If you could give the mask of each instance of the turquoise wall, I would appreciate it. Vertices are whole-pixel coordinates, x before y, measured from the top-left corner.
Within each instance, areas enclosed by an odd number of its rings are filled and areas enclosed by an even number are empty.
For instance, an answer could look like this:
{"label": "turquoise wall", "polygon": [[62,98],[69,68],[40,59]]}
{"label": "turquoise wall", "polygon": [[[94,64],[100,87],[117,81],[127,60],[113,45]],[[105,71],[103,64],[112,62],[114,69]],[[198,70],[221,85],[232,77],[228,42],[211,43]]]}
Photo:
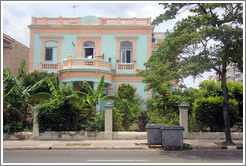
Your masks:
{"label": "turquoise wall", "polygon": [[101,37],[101,54],[105,53],[104,54],[104,59],[107,60],[109,59],[107,58],[109,58],[113,59],[111,61],[112,69],[116,69],[116,42],[115,35],[107,34],[102,34]]}
{"label": "turquoise wall", "polygon": [[[100,34],[102,35],[96,34],[92,34],[94,35],[101,36],[101,54],[105,53],[104,54],[105,58],[104,58],[107,62],[108,58],[112,59],[111,63],[113,71],[114,70],[116,69],[116,36],[121,36],[124,34]],[[63,67],[62,61],[66,58],[71,53],[72,53],[74,58],[78,56],[77,53],[77,37],[86,34],[53,34],[53,37],[54,36],[58,35],[63,37],[61,44],[61,67]],[[144,63],[147,62],[147,35],[139,34],[141,35],[133,35],[137,37],[137,46],[136,50],[137,54],[137,69],[144,69]],[[47,35],[49,34],[35,34],[34,45],[34,69],[39,69],[40,67],[41,53],[41,36]],[[58,51],[59,50],[55,49],[54,61],[51,63],[57,63],[57,55]],[[128,71],[121,71],[124,73],[129,73],[134,72],[130,70]],[[48,42],[47,46],[50,45],[55,45]],[[74,47],[72,43],[74,43]]]}
{"label": "turquoise wall", "polygon": [[138,36],[137,43],[137,59],[136,57],[137,61],[137,69],[145,69],[144,65],[143,64],[148,61],[147,52],[148,52],[147,47],[148,49],[147,40],[148,42],[147,37],[147,35],[135,35]]}
{"label": "turquoise wall", "polygon": [[40,69],[41,57],[41,39],[39,34],[35,34],[34,37],[34,53],[33,64],[33,68],[36,69]]}

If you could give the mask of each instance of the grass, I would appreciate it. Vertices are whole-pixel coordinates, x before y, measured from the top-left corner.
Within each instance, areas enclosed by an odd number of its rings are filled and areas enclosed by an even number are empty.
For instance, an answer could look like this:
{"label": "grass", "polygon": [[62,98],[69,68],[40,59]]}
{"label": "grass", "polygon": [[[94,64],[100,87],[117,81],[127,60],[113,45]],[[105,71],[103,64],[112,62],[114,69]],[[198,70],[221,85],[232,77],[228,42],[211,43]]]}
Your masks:
{"label": "grass", "polygon": [[183,150],[192,150],[192,146],[190,144],[184,143],[183,144]]}

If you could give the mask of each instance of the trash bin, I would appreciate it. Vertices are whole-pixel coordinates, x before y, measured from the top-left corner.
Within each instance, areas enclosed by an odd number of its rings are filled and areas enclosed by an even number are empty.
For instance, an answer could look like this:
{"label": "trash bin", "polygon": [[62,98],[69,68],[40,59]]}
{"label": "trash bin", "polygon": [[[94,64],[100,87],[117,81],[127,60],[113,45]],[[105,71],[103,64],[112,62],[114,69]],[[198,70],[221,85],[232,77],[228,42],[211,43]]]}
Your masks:
{"label": "trash bin", "polygon": [[156,124],[148,124],[146,125],[147,137],[147,141],[148,145],[161,145],[162,143],[162,136],[161,127],[165,126],[166,125]]}
{"label": "trash bin", "polygon": [[171,149],[178,149],[182,150],[183,144],[183,135],[184,127],[180,126],[163,126],[162,128],[161,126],[162,138],[162,145],[164,149],[164,150]]}

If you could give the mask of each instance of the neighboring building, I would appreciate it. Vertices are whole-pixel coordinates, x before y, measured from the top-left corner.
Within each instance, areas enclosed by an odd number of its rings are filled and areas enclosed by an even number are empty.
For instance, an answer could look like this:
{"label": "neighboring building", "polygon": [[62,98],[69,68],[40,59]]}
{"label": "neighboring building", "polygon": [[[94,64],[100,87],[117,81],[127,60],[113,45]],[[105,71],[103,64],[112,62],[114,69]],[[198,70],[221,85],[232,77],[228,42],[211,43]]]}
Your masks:
{"label": "neighboring building", "polygon": [[26,68],[28,68],[29,64],[28,65],[29,59],[29,48],[21,43],[15,40],[9,36],[5,34],[3,34],[3,68],[4,68],[8,67],[11,71],[14,76],[17,76],[18,74],[18,68],[19,68],[22,61],[25,60],[26,62]]}
{"label": "neighboring building", "polygon": [[166,32],[153,32],[152,48],[152,51],[156,51],[158,48],[157,44],[162,43],[165,38],[168,34],[169,32],[167,28]]}
{"label": "neighboring building", "polygon": [[209,76],[208,79],[209,81],[213,81],[217,83],[218,81],[219,83],[219,76],[217,75],[213,76]]}
{"label": "neighboring building", "polygon": [[[142,99],[146,100],[151,98],[151,92],[144,91],[145,84],[141,82],[143,78],[136,76],[137,69],[145,69],[144,64],[150,58],[152,51],[152,36],[153,28],[151,25],[151,18],[105,18],[90,16],[71,18],[60,17],[56,18],[39,18],[33,17],[31,25],[29,25],[30,31],[30,47],[29,72],[36,70],[46,70],[50,72],[55,72],[59,77],[60,83],[68,84],[72,84],[75,90],[79,90],[78,82],[88,81],[93,88],[97,88],[99,82],[102,75],[104,75],[106,84],[105,89],[106,93],[114,95],[117,91],[120,84],[124,83],[128,83],[137,89],[137,93]],[[101,101],[98,110],[104,110],[105,101]]]}
{"label": "neighboring building", "polygon": [[237,68],[235,63],[230,63],[227,67],[227,71],[226,75],[227,81],[234,82],[243,82],[243,73]]}
{"label": "neighboring building", "polygon": [[[226,77],[227,81],[232,82],[243,82],[243,73],[237,68],[235,63],[231,63],[227,66],[226,70],[227,69]],[[221,80],[221,78],[219,74],[214,75],[216,76],[209,76],[208,80],[214,81],[216,82],[220,82]]]}

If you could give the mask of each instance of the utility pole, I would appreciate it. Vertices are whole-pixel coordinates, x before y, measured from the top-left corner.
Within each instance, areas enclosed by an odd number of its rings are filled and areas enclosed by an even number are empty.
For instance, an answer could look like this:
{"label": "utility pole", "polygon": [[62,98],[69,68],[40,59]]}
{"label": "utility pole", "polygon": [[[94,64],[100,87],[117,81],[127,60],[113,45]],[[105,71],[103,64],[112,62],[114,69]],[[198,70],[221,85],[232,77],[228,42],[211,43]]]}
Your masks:
{"label": "utility pole", "polygon": [[74,16],[75,8],[79,7],[79,5],[74,5],[72,6],[73,10],[73,18]]}

